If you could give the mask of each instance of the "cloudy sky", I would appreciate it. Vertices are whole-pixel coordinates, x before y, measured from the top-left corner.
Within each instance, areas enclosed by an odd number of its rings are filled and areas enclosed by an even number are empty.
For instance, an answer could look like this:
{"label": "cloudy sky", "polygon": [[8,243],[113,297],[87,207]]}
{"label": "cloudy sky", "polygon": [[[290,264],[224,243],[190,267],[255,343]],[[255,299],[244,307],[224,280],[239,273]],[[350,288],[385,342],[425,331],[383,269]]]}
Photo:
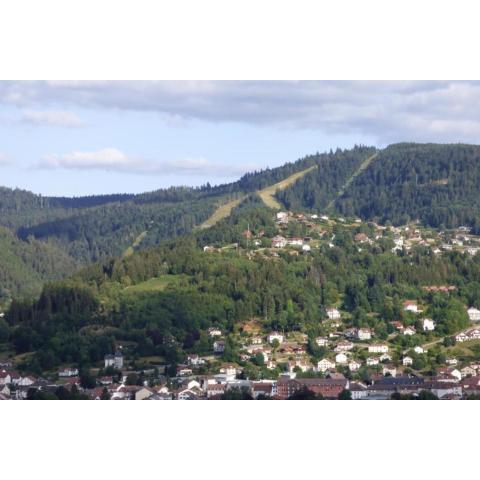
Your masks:
{"label": "cloudy sky", "polygon": [[277,166],[311,153],[362,143],[382,147],[397,141],[480,143],[480,83],[436,81],[426,82],[256,82],[82,82],[0,82],[0,185],[23,188],[47,195],[75,195],[118,192],[144,192],[171,185],[199,185],[208,181],[213,184],[234,180],[249,170]]}

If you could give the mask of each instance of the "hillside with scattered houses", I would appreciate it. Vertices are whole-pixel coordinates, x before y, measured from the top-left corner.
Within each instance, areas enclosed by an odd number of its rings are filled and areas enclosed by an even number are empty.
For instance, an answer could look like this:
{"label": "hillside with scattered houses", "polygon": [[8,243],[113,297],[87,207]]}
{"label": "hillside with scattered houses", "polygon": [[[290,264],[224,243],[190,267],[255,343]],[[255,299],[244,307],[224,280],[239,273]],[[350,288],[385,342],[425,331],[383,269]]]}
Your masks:
{"label": "hillside with scattered houses", "polygon": [[15,300],[0,318],[0,394],[6,398],[175,399],[305,399],[476,398],[480,392],[480,238],[469,225],[439,229],[412,222],[399,226],[364,221],[359,217],[308,211],[277,211],[266,208],[255,194],[242,201],[229,215],[212,226],[147,250],[92,265],[67,280],[47,284],[37,301]]}

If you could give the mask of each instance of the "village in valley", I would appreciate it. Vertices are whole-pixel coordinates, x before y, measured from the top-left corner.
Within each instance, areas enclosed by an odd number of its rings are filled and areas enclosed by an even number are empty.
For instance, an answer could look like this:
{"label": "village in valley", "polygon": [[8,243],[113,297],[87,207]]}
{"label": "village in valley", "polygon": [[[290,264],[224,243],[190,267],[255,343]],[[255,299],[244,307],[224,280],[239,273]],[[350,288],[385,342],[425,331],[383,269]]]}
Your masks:
{"label": "village in valley", "polygon": [[[207,355],[187,353],[182,364],[168,365],[155,358],[143,359],[133,358],[128,344],[118,344],[116,352],[105,355],[103,364],[92,370],[86,378],[75,366],[67,365],[47,376],[36,376],[19,373],[14,359],[0,357],[0,399],[22,400],[49,391],[91,399],[132,400],[268,399],[311,398],[336,399],[368,399],[417,398],[460,399],[480,397],[480,311],[473,305],[463,305],[464,314],[468,316],[468,327],[449,335],[438,333],[436,321],[428,316],[429,302],[433,296],[456,296],[458,286],[443,285],[422,285],[421,294],[414,298],[403,298],[401,319],[389,321],[387,330],[366,326],[355,326],[351,313],[342,308],[342,298],[324,309],[324,316],[318,320],[318,335],[313,338],[300,330],[265,329],[260,319],[254,318],[229,334],[214,326],[207,331],[212,351]],[[360,220],[309,213],[276,212],[274,222],[276,231],[269,235],[249,224],[237,243],[203,245],[204,256],[224,253],[252,258],[260,256],[274,260],[281,256],[311,255],[335,247],[339,229],[350,229],[358,252],[365,250],[375,251],[379,244],[387,245],[392,254],[407,256],[420,249],[424,254],[439,256],[452,252],[474,257],[480,249],[480,237],[473,235],[468,227],[440,231],[422,227],[417,221],[401,227],[364,222]],[[238,346],[238,360],[232,361],[224,359],[225,350],[232,341]]]}

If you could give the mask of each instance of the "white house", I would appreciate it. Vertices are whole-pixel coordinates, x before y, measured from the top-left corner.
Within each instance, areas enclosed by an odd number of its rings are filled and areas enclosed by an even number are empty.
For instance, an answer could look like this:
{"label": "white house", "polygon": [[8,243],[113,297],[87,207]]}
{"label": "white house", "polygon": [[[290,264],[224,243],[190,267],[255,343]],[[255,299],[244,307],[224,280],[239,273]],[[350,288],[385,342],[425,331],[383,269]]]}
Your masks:
{"label": "white house", "polygon": [[366,386],[358,382],[350,382],[349,387],[349,389],[351,393],[352,400],[357,400],[365,398],[368,396],[368,391]]}
{"label": "white house", "polygon": [[24,376],[26,377],[21,377],[19,381],[15,384],[18,386],[22,387],[26,387],[30,386],[35,383],[36,379],[32,377],[28,376]]}
{"label": "white house", "polygon": [[6,385],[11,383],[11,377],[10,373],[4,370],[0,371],[0,385]]}
{"label": "white house", "polygon": [[220,336],[222,335],[222,333],[220,329],[215,327],[212,327],[208,329],[208,333],[211,337]]}
{"label": "white house", "polygon": [[326,313],[329,319],[333,320],[337,320],[341,318],[341,315],[338,309],[334,308],[327,308],[326,311]]}
{"label": "white house", "polygon": [[425,351],[422,346],[418,346],[414,347],[414,349],[415,353],[420,354],[424,354],[425,352]]}
{"label": "white house", "polygon": [[213,349],[215,353],[223,353],[225,349],[225,343],[226,342],[218,340],[220,341],[215,341],[213,345]]}
{"label": "white house", "polygon": [[423,318],[425,319],[422,319],[422,326],[424,331],[434,331],[435,329],[435,322],[431,319],[427,318]]}
{"label": "white house", "polygon": [[337,345],[334,350],[336,352],[348,351],[352,349],[353,349],[354,345],[352,342],[348,341],[340,341]]}
{"label": "white house", "polygon": [[287,244],[293,246],[302,246],[304,242],[303,239],[304,238],[296,237],[292,237],[287,240]]}
{"label": "white house", "polygon": [[463,379],[464,378],[470,376],[475,376],[476,374],[476,369],[471,366],[466,366],[460,370]]}
{"label": "white house", "polygon": [[361,365],[361,363],[355,360],[353,360],[349,362],[348,366],[350,371],[356,371],[360,369]]}
{"label": "white house", "polygon": [[323,337],[317,337],[315,340],[316,344],[321,347],[326,346],[329,344],[329,340],[327,338]]}
{"label": "white house", "polygon": [[371,329],[367,328],[359,328],[356,334],[358,339],[361,340],[370,340],[372,335]]}
{"label": "white house", "polygon": [[460,342],[458,343],[464,342],[469,340],[469,336],[464,332],[461,332],[455,336],[455,337],[456,342]]}
{"label": "white house", "polygon": [[445,362],[448,365],[456,365],[458,364],[458,360],[455,358],[447,358]]}
{"label": "white house", "polygon": [[402,361],[402,364],[405,366],[411,366],[413,363],[413,359],[411,357],[407,356],[405,356]]}
{"label": "white house", "polygon": [[278,222],[285,222],[288,218],[288,214],[289,213],[281,211],[283,212],[279,212],[276,214],[276,218]]}
{"label": "white house", "polygon": [[410,336],[411,336],[415,335],[416,331],[414,327],[412,326],[407,326],[403,331],[403,335]]}
{"label": "white house", "polygon": [[416,313],[420,310],[418,310],[417,302],[408,300],[403,303],[403,307],[405,311]]}
{"label": "white house", "polygon": [[202,358],[197,354],[191,354],[187,356],[187,363],[192,366],[197,366],[205,364],[205,360]]}
{"label": "white house", "polygon": [[374,357],[368,357],[366,361],[367,366],[375,366],[379,364],[379,359]]}
{"label": "white house", "polygon": [[384,344],[374,344],[368,346],[368,352],[371,353],[388,353],[389,349],[388,345]]}
{"label": "white house", "polygon": [[287,244],[287,240],[282,236],[278,235],[274,237],[273,236],[271,243],[273,248],[284,248]]}
{"label": "white house", "polygon": [[123,368],[124,362],[123,355],[121,352],[117,351],[114,355],[107,354],[104,358],[104,364],[105,368],[109,367],[113,367],[117,369],[119,369]]}
{"label": "white house", "polygon": [[324,358],[317,363],[317,371],[324,372],[335,369],[335,362],[326,358]]}
{"label": "white house", "polygon": [[480,310],[477,309],[473,307],[470,307],[467,311],[470,320],[475,322],[480,321]]}
{"label": "white house", "polygon": [[277,332],[272,332],[268,335],[267,339],[269,343],[273,343],[274,340],[276,340],[280,343],[283,343],[284,339],[284,336],[281,334]]}
{"label": "white house", "polygon": [[341,364],[346,364],[348,360],[346,353],[342,352],[341,352],[337,354],[335,358],[336,363]]}
{"label": "white house", "polygon": [[196,400],[198,397],[198,391],[193,390],[188,388],[183,390],[179,391],[177,396],[178,400]]}
{"label": "white house", "polygon": [[306,244],[305,243],[302,247],[302,250],[305,252],[310,252],[311,250],[311,249],[310,245]]}
{"label": "white house", "polygon": [[62,378],[65,377],[74,377],[79,375],[79,370],[76,368],[71,368],[67,367],[59,371],[58,376]]}

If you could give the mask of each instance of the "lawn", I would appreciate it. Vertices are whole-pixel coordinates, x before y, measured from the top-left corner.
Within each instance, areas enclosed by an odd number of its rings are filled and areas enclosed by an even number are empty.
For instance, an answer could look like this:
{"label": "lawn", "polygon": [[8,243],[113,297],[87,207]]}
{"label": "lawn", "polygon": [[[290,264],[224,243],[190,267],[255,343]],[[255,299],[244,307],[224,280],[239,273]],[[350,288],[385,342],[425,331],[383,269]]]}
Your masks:
{"label": "lawn", "polygon": [[146,281],[133,286],[127,287],[122,291],[129,294],[133,293],[135,294],[140,293],[162,291],[169,286],[178,284],[184,277],[183,275],[163,275],[158,277],[150,279]]}

